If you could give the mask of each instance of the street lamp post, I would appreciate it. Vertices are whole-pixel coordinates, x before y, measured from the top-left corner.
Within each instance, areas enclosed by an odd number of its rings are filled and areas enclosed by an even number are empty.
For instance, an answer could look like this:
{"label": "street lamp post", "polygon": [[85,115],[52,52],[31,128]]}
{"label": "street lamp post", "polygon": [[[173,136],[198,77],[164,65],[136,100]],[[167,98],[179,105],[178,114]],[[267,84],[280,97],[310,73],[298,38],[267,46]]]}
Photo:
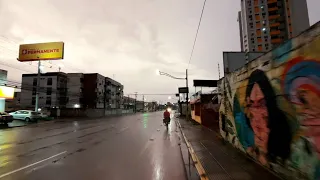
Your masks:
{"label": "street lamp post", "polygon": [[[159,75],[163,75],[174,79],[182,80],[186,80],[186,86],[188,89],[188,69],[186,69],[186,77],[184,78],[178,78],[167,73],[163,72],[159,70],[158,70],[155,72]],[[187,110],[186,117],[188,121],[188,107],[189,97],[187,92],[186,96]]]}

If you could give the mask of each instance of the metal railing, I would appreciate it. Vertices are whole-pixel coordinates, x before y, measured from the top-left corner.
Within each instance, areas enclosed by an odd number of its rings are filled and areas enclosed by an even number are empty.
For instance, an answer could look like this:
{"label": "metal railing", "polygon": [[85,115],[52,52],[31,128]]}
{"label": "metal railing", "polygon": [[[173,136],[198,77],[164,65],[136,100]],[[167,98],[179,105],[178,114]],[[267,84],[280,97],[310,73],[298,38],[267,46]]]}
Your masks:
{"label": "metal railing", "polygon": [[204,180],[209,180],[209,179],[200,161],[195,152],[190,143],[186,137],[182,129],[181,125],[179,121],[176,121],[180,130],[180,131],[188,150],[188,169],[189,173],[188,176],[191,177],[191,161],[192,159],[192,164],[193,166],[196,170],[199,177],[199,179]]}

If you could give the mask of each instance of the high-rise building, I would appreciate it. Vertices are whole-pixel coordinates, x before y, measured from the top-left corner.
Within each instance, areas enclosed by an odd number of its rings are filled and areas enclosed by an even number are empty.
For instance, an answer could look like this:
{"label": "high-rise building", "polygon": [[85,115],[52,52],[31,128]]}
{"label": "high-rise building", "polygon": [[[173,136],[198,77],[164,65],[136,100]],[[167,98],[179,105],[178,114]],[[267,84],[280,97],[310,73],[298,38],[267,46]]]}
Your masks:
{"label": "high-rise building", "polygon": [[241,47],[242,51],[249,52],[262,51],[268,51],[282,43],[287,40],[299,34],[310,26],[308,12],[307,4],[306,0],[241,0],[241,10],[238,14],[238,19],[240,30],[240,35]]}

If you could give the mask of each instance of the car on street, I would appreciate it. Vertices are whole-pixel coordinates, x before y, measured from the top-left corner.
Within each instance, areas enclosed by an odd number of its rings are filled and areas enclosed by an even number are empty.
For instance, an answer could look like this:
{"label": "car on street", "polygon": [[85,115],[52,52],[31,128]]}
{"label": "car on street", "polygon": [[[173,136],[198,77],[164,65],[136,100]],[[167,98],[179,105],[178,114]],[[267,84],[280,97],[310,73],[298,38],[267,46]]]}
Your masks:
{"label": "car on street", "polygon": [[43,117],[40,116],[42,115],[37,112],[29,110],[19,110],[11,113],[9,114],[13,116],[13,119],[21,120],[25,120],[27,122],[33,121],[36,122]]}
{"label": "car on street", "polygon": [[13,121],[13,116],[8,113],[4,112],[0,112],[0,123],[3,124],[7,124]]}

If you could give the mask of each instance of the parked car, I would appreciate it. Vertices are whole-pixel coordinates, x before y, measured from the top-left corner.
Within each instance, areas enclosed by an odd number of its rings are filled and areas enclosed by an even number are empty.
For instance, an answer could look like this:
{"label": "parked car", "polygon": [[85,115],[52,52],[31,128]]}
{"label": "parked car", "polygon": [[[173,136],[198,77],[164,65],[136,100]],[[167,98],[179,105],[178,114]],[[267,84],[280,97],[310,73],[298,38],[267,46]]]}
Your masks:
{"label": "parked car", "polygon": [[8,113],[4,112],[0,112],[0,122],[1,124],[5,124],[9,123],[13,121],[13,116]]}
{"label": "parked car", "polygon": [[40,118],[41,120],[41,114],[40,114],[37,112],[29,110],[19,110],[11,113],[9,114],[13,116],[13,119],[24,120],[28,122],[31,121],[35,121],[35,122],[39,120]]}

